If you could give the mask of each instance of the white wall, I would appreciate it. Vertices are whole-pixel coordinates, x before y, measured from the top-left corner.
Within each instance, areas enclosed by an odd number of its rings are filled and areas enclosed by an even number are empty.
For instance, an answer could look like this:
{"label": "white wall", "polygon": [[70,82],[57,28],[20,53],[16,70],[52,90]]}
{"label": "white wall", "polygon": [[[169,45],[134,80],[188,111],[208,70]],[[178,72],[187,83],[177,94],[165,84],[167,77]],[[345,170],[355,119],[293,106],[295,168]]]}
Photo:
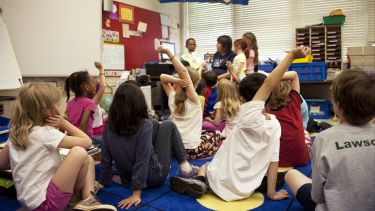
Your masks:
{"label": "white wall", "polygon": [[[180,31],[182,30],[181,25],[181,18],[182,18],[180,14],[180,3],[160,3],[159,0],[116,0],[117,2],[121,2],[127,4],[145,9],[172,16],[177,16],[180,21]],[[183,50],[183,45],[181,45],[181,33],[179,33],[177,38],[175,39],[170,40],[176,44],[176,53],[179,54],[184,51]]]}

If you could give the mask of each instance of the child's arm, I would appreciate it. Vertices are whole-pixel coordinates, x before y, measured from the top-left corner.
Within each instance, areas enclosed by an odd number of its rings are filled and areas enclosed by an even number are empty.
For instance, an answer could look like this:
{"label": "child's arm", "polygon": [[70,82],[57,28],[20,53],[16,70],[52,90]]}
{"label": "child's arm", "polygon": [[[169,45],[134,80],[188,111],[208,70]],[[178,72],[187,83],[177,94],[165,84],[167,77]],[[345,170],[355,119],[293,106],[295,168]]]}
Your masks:
{"label": "child's arm", "polygon": [[218,76],[218,80],[225,79],[229,79],[230,75],[230,74],[227,70],[227,72]]}
{"label": "child's arm", "polygon": [[88,126],[88,122],[91,115],[92,115],[93,111],[85,109],[82,114],[81,121],[79,125],[79,129],[86,133],[87,133]]}
{"label": "child's arm", "polygon": [[95,62],[95,65],[96,67],[99,71],[99,88],[96,94],[93,98],[94,101],[98,104],[99,100],[100,101],[104,94],[105,90],[107,86],[106,83],[104,70],[102,64],[99,62]]}
{"label": "child's arm", "polygon": [[7,170],[11,169],[10,165],[9,150],[8,144],[6,144],[4,148],[0,151],[0,170]]}
{"label": "child's arm", "polygon": [[273,89],[274,90],[275,89],[282,78],[284,74],[287,70],[289,66],[294,59],[303,58],[308,54],[310,53],[310,49],[309,47],[299,46],[299,47],[289,52],[285,58],[282,61],[270,74],[259,89],[252,100],[255,101],[266,101],[270,95]]}
{"label": "child's arm", "polygon": [[168,49],[162,46],[159,46],[158,48],[158,52],[167,54],[170,59],[171,60],[173,65],[179,76],[183,81],[187,81],[189,84],[186,88],[186,94],[189,100],[193,102],[194,104],[198,104],[200,103],[198,94],[195,92],[195,88],[192,82],[188,72],[186,68],[181,62],[179,59],[175,58],[175,55]]}
{"label": "child's arm", "polygon": [[188,86],[188,82],[184,83],[186,82],[182,80],[173,76],[165,74],[161,74],[160,76],[160,80],[164,90],[165,91],[167,96],[169,96],[174,90],[171,84],[177,84],[181,86],[182,87],[186,87]]}
{"label": "child's arm", "polygon": [[213,120],[211,117],[207,117],[204,119],[212,123],[217,126],[219,126],[222,121],[222,117],[221,112],[222,109],[219,108],[215,110],[215,117]]}
{"label": "child's arm", "polygon": [[267,195],[269,199],[274,200],[282,200],[288,197],[288,194],[286,190],[283,190],[283,189],[277,192],[275,191],[276,187],[277,176],[278,170],[278,162],[271,162],[268,168],[267,177]]}
{"label": "child's arm", "polygon": [[282,80],[290,80],[292,81],[291,86],[292,86],[292,90],[294,90],[298,92],[299,94],[300,92],[300,84],[298,74],[294,71],[288,71],[290,72],[286,72],[283,77]]}
{"label": "child's arm", "polygon": [[[233,70],[233,66],[231,62],[229,60],[226,65],[227,65],[228,71],[233,78],[234,81],[238,84],[239,84],[241,80],[239,78],[238,72]],[[242,64],[241,67],[242,69]]]}
{"label": "child's arm", "polygon": [[46,120],[48,124],[49,125],[56,128],[60,128],[65,130],[71,136],[64,136],[60,143],[58,147],[62,148],[66,148],[69,149],[75,146],[80,146],[86,149],[87,149],[92,145],[92,141],[88,135],[81,130],[77,128],[69,122],[59,115],[55,115],[55,116],[50,117]]}

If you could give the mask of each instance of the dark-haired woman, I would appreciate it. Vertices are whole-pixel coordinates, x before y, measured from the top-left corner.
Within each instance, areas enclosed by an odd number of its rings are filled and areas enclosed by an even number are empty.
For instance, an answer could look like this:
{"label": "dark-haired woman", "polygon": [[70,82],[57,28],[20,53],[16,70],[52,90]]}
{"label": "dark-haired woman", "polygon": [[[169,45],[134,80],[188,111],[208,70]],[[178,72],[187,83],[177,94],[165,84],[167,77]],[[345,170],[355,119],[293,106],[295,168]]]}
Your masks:
{"label": "dark-haired woman", "polygon": [[117,89],[109,111],[108,121],[105,127],[102,145],[102,173],[101,184],[105,186],[110,185],[112,177],[111,173],[112,161],[113,161],[121,179],[121,183],[133,190],[133,194],[129,197],[119,202],[121,208],[128,208],[141,202],[141,193],[142,189],[156,187],[163,185],[168,175],[171,163],[172,151],[180,165],[180,174],[184,177],[192,177],[197,173],[197,169],[187,162],[187,154],[181,139],[180,135],[172,122],[166,122],[161,124],[153,122],[148,118],[147,106],[144,95],[139,87],[133,83],[125,82]]}
{"label": "dark-haired woman", "polygon": [[227,73],[227,68],[226,64],[228,60],[229,61],[233,63],[233,60],[236,55],[232,50],[232,41],[231,37],[226,35],[222,35],[217,38],[217,42],[216,46],[217,50],[213,57],[212,70],[217,74],[219,79],[223,78],[219,76],[223,75],[221,74]]}

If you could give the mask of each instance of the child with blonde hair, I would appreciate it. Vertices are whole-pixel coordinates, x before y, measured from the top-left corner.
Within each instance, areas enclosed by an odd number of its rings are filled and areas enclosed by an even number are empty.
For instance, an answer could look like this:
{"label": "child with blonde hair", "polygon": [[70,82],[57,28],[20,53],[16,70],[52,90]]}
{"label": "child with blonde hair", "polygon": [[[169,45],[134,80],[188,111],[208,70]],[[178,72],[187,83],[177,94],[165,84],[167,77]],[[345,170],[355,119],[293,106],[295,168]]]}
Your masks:
{"label": "child with blonde hair", "polygon": [[301,108],[302,100],[300,94],[299,95],[300,87],[299,79],[297,73],[293,71],[290,71],[284,74],[283,79],[273,91],[267,105],[267,113],[274,114],[280,123],[282,130],[280,140],[280,156],[279,165],[282,167],[287,167],[303,165],[307,164],[309,159],[308,148],[309,140],[307,144],[305,139],[305,134],[302,119]]}
{"label": "child with blonde hair", "polygon": [[161,82],[165,92],[169,99],[168,103],[171,113],[172,119],[177,126],[178,130],[180,131],[183,143],[190,159],[198,159],[212,156],[215,154],[221,143],[220,132],[214,132],[208,131],[201,135],[202,129],[203,115],[199,97],[195,90],[195,88],[199,81],[199,76],[196,70],[188,68],[188,69],[175,57],[171,51],[164,47],[160,46],[158,52],[167,54],[174,66],[178,74],[179,78],[164,74],[163,73],[160,77]]}
{"label": "child with blonde hair", "polygon": [[218,127],[222,121],[225,121],[225,127],[222,133],[222,137],[227,137],[233,128],[237,123],[237,119],[240,106],[240,102],[235,85],[230,81],[226,79],[219,80],[218,89],[218,93],[217,102],[214,107],[215,111],[214,118],[206,117],[203,123],[203,129],[211,125]]}
{"label": "child with blonde hair", "polygon": [[[80,201],[74,208],[76,210],[116,210],[116,208],[110,205],[104,205],[100,203],[94,193],[95,171],[93,158],[89,157],[85,149],[91,147],[91,139],[83,132],[64,119],[59,112],[59,106],[61,98],[61,93],[55,86],[47,84],[31,83],[23,86],[20,90],[13,111],[10,126],[10,130],[8,146],[5,150],[9,150],[9,155],[13,178],[17,192],[18,199],[24,209],[29,210],[64,210],[67,206],[71,198],[73,193],[79,193],[84,200]],[[59,153],[59,148],[68,148],[70,150],[65,159],[60,164]],[[58,130],[66,130],[70,135],[66,135]]]}

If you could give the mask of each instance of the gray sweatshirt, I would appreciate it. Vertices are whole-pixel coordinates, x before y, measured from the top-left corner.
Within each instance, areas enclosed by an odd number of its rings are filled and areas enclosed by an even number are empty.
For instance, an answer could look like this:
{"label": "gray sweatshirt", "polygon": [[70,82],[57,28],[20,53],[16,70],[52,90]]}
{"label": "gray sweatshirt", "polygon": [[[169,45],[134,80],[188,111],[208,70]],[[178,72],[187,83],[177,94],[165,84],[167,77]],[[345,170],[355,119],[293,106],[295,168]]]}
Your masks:
{"label": "gray sweatshirt", "polygon": [[312,198],[317,204],[316,210],[334,210],[344,211],[348,210],[375,211],[375,124],[371,123],[360,127],[349,125],[343,125],[335,126],[319,134],[316,139],[313,146],[312,194]]}

